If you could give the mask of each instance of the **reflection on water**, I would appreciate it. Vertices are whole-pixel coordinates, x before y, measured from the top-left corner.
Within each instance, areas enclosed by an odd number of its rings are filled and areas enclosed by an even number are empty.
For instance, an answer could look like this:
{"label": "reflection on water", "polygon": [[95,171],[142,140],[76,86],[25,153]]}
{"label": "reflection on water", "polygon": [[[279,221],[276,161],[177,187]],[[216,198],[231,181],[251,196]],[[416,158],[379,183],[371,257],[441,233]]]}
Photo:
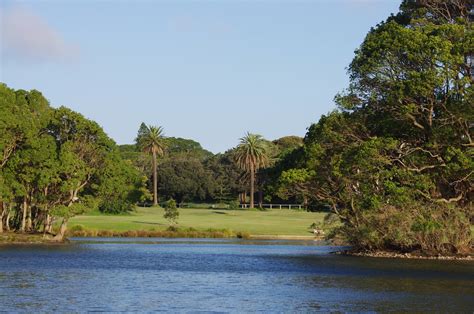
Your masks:
{"label": "reflection on water", "polygon": [[71,246],[0,247],[0,310],[10,312],[25,311],[60,312],[95,311],[149,311],[162,310],[174,312],[203,311],[248,312],[262,311],[269,312],[346,311],[413,311],[472,312],[474,308],[474,264],[470,262],[383,259],[339,256],[328,253],[339,248],[324,246],[315,246],[313,242],[186,239],[79,239]]}

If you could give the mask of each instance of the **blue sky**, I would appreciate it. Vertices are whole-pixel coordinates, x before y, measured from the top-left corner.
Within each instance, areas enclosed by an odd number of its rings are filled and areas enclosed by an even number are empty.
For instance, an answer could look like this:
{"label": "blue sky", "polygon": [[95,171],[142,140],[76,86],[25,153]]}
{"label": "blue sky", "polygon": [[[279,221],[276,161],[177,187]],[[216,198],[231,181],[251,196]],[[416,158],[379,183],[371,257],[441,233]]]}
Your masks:
{"label": "blue sky", "polygon": [[238,144],[238,139],[247,131],[258,133],[271,140],[287,135],[304,136],[307,128],[324,114],[334,109],[333,96],[348,85],[346,69],[359,45],[371,27],[398,11],[399,1],[385,0],[239,1],[235,0],[193,1],[178,0],[160,1],[58,1],[2,1],[0,5],[0,53],[0,80],[13,88],[41,90],[54,107],[65,105],[98,122],[118,144],[132,143],[141,122],[164,127],[166,135],[194,139],[213,152],[222,152]]}

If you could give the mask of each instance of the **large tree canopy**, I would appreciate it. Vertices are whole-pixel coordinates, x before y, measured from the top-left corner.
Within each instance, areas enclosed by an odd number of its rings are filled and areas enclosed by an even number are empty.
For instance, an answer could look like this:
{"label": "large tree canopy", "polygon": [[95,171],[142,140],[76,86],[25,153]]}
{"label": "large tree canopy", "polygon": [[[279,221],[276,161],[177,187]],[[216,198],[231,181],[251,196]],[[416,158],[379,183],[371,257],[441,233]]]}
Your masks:
{"label": "large tree canopy", "polygon": [[62,217],[62,223],[56,239],[62,239],[66,230],[67,222],[69,218],[86,210],[97,208],[107,211],[117,211],[117,206],[128,210],[141,197],[143,181],[135,168],[121,159],[115,144],[103,131],[98,124],[65,107],[54,109],[50,107],[48,101],[37,91],[12,90],[2,84],[0,88],[0,129],[0,147],[2,154],[0,173],[0,231],[13,229],[20,231],[38,231],[42,228],[46,232],[52,232],[53,221]]}
{"label": "large tree canopy", "polygon": [[451,6],[427,0],[423,1],[404,1],[401,12],[371,30],[358,50],[349,68],[351,82],[348,89],[335,98],[340,110],[330,113],[308,129],[299,163],[286,162],[289,166],[280,170],[279,188],[280,194],[299,193],[312,197],[314,201],[329,204],[344,224],[336,230],[358,248],[367,249],[421,250],[430,254],[465,253],[470,250],[471,240],[470,223],[473,213],[474,144],[472,138],[474,118],[474,90],[468,61],[474,50],[474,36],[472,23],[466,18],[467,1],[453,1]]}

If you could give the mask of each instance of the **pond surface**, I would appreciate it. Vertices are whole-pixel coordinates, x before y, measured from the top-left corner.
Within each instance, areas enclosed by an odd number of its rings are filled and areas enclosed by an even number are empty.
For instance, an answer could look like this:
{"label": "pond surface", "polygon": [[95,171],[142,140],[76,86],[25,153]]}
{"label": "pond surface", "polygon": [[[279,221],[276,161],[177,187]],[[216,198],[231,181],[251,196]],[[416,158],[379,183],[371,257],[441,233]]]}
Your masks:
{"label": "pond surface", "polygon": [[406,260],[339,256],[328,253],[342,248],[317,245],[313,242],[281,241],[160,239],[83,239],[74,239],[73,244],[62,246],[40,246],[0,247],[0,311],[13,312],[156,311],[179,312],[272,312],[359,311],[474,312],[474,263],[458,261]]}

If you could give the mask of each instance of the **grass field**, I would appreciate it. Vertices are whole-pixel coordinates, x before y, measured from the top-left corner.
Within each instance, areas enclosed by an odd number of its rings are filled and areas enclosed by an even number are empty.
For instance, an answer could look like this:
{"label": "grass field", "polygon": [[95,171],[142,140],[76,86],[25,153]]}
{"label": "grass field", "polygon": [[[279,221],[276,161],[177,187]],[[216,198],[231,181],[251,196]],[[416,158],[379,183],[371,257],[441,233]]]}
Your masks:
{"label": "grass field", "polygon": [[[187,228],[191,227],[200,230],[206,230],[210,228],[221,229],[229,229],[235,231],[247,232],[253,235],[284,236],[311,236],[311,231],[308,227],[314,222],[321,222],[326,213],[318,213],[299,211],[284,209],[276,209],[264,211],[203,209],[180,208],[179,227]],[[88,229],[124,231],[129,230],[163,230],[167,229],[169,225],[168,221],[163,218],[163,209],[155,207],[143,208],[139,207],[133,212],[127,215],[103,215],[95,214],[83,215],[75,217],[70,220],[69,227],[79,224]]]}

